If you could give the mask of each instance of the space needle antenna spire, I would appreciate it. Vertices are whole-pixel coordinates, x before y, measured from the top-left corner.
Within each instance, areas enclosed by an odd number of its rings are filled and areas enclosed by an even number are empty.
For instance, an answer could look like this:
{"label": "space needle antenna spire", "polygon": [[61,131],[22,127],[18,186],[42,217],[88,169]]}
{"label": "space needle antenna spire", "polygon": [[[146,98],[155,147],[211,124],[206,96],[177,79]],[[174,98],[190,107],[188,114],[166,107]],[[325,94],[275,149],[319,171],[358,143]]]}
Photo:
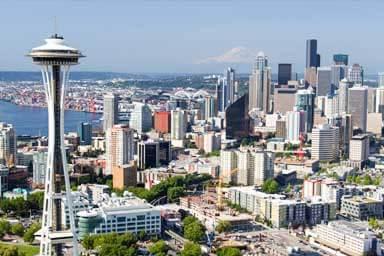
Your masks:
{"label": "space needle antenna spire", "polygon": [[[63,244],[72,243],[73,247],[73,251],[72,255],[79,256],[78,243],[75,225],[75,221],[72,203],[72,199],[65,147],[64,146],[64,115],[65,89],[68,82],[69,72],[70,66],[79,64],[79,58],[84,57],[79,50],[68,46],[64,43],[64,38],[60,36],[56,33],[56,17],[55,19],[55,31],[54,35],[45,40],[45,44],[39,47],[33,48],[27,56],[31,57],[34,64],[40,65],[42,74],[46,97],[48,110],[48,145],[47,168],[45,174],[44,204],[42,218],[42,226],[41,230],[37,232],[36,236],[40,241],[40,256],[59,256],[64,255],[63,248]],[[69,217],[69,224],[67,226],[66,217],[62,217],[63,206]]]}

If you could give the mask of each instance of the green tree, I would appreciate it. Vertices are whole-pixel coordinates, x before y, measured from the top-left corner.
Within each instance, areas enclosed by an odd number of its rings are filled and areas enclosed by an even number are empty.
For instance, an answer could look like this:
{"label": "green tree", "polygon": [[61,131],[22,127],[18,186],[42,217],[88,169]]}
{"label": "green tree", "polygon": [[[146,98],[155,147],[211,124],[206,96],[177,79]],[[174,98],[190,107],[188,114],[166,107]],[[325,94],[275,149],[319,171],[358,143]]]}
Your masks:
{"label": "green tree", "polygon": [[149,252],[152,254],[157,256],[162,255],[166,255],[166,254],[168,250],[168,246],[165,241],[161,240],[158,241],[149,247]]}
{"label": "green tree", "polygon": [[91,250],[95,248],[94,245],[95,240],[94,237],[88,234],[86,234],[82,239],[81,243],[83,247],[87,250]]}
{"label": "green tree", "polygon": [[34,234],[41,228],[41,224],[39,223],[33,223],[25,232],[23,237],[24,241],[28,243],[32,243],[34,240]]}
{"label": "green tree", "polygon": [[201,256],[202,254],[201,248],[199,244],[191,243],[192,242],[189,242],[185,243],[183,250],[182,250],[180,255],[183,256]]}
{"label": "green tree", "polygon": [[368,222],[369,226],[373,229],[378,229],[380,226],[376,218],[370,218]]}
{"label": "green tree", "polygon": [[198,222],[199,221],[196,217],[192,216],[188,216],[184,218],[183,221],[183,225],[186,226],[194,222]]}
{"label": "green tree", "polygon": [[216,227],[216,231],[219,233],[227,232],[231,229],[231,225],[229,221],[225,221],[221,220]]}
{"label": "green tree", "polygon": [[278,192],[279,190],[279,184],[272,178],[265,181],[262,187],[262,191],[269,194],[273,194]]}
{"label": "green tree", "polygon": [[136,249],[132,247],[120,246],[122,245],[114,244],[105,244],[101,247],[99,256],[133,256],[137,255],[136,253]]}
{"label": "green tree", "polygon": [[202,226],[199,222],[194,222],[184,227],[184,237],[187,239],[197,243],[200,242],[204,235],[204,230]]}
{"label": "green tree", "polygon": [[11,233],[18,236],[22,237],[24,234],[24,227],[21,223],[17,223],[11,226]]}
{"label": "green tree", "polygon": [[11,227],[10,223],[8,221],[4,220],[0,220],[0,233],[1,237],[5,235],[6,234],[10,233]]}
{"label": "green tree", "polygon": [[291,193],[292,189],[292,185],[289,183],[285,190],[286,193]]}
{"label": "green tree", "polygon": [[142,230],[137,234],[137,237],[140,241],[144,241],[146,237],[146,232],[143,230]]}
{"label": "green tree", "polygon": [[182,187],[172,187],[168,189],[167,193],[167,197],[170,202],[174,202],[178,201],[180,197],[184,195],[184,193],[185,189]]}
{"label": "green tree", "polygon": [[222,248],[217,251],[217,256],[240,256],[242,255],[240,250],[238,248],[230,247],[225,247],[227,248]]}

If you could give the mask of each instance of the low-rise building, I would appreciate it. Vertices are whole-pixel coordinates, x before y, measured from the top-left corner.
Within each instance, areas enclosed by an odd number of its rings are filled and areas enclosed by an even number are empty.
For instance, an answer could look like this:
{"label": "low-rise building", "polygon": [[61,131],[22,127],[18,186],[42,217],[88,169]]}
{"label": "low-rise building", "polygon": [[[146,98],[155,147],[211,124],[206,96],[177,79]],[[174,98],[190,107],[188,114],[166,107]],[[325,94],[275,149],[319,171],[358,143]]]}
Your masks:
{"label": "low-rise building", "polygon": [[384,204],[383,201],[377,200],[370,198],[362,196],[343,196],[342,200],[340,213],[345,216],[355,220],[367,220],[372,217],[382,219],[383,217],[383,208]]}
{"label": "low-rise building", "polygon": [[335,250],[337,250],[345,254],[353,256],[370,255],[382,255],[381,250],[381,245],[380,241],[373,232],[369,231],[366,223],[355,222],[339,221],[334,221],[326,224],[317,225],[315,229],[315,235],[314,239],[318,242]]}

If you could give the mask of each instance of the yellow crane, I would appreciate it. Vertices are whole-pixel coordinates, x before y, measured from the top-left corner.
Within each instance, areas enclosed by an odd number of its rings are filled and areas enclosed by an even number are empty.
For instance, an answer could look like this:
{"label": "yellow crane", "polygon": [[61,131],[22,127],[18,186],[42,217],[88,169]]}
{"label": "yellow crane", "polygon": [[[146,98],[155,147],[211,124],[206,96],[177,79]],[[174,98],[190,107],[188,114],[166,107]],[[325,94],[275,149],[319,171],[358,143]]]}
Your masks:
{"label": "yellow crane", "polygon": [[[220,174],[219,178],[218,185],[216,188],[217,194],[217,208],[220,212],[221,211],[224,209],[223,198],[222,190],[223,180],[223,174]],[[230,177],[238,171],[238,168],[234,168],[236,169],[232,169],[229,174]]]}

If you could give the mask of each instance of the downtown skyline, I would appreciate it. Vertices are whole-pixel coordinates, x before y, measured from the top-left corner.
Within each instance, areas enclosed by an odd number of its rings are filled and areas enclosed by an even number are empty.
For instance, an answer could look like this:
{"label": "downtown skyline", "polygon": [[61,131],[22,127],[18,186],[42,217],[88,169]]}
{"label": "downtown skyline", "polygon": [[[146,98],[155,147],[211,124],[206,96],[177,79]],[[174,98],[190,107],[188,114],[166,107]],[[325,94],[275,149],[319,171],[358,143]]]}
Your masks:
{"label": "downtown skyline", "polygon": [[[305,65],[305,40],[313,38],[318,40],[318,50],[322,57],[322,67],[331,64],[333,53],[344,53],[350,55],[350,63],[360,63],[365,69],[367,74],[373,74],[384,70],[384,65],[376,58],[377,54],[384,51],[384,47],[380,42],[380,34],[369,27],[381,21],[384,15],[380,11],[384,4],[378,1],[339,1],[335,3],[328,1],[313,3],[297,0],[287,2],[278,0],[270,1],[241,1],[235,3],[231,1],[195,1],[179,3],[171,1],[150,1],[142,3],[126,3],[114,0],[113,4],[103,1],[57,1],[53,3],[42,0],[31,2],[21,0],[1,2],[0,7],[5,12],[0,18],[3,34],[0,67],[1,71],[34,71],[35,67],[24,61],[23,54],[31,44],[38,43],[36,38],[46,37],[56,31],[77,47],[88,49],[85,53],[88,57],[83,67],[76,67],[75,71],[105,71],[131,73],[197,73],[222,72],[226,67],[231,66],[241,73],[250,73],[257,52],[262,51],[269,57],[273,73],[277,72],[277,63],[292,63],[295,72],[303,74]],[[56,30],[54,24],[55,16],[57,21]],[[360,15],[364,15],[364,19],[357,19]],[[44,15],[34,15],[38,11]],[[18,3],[24,4],[21,9]]]}

